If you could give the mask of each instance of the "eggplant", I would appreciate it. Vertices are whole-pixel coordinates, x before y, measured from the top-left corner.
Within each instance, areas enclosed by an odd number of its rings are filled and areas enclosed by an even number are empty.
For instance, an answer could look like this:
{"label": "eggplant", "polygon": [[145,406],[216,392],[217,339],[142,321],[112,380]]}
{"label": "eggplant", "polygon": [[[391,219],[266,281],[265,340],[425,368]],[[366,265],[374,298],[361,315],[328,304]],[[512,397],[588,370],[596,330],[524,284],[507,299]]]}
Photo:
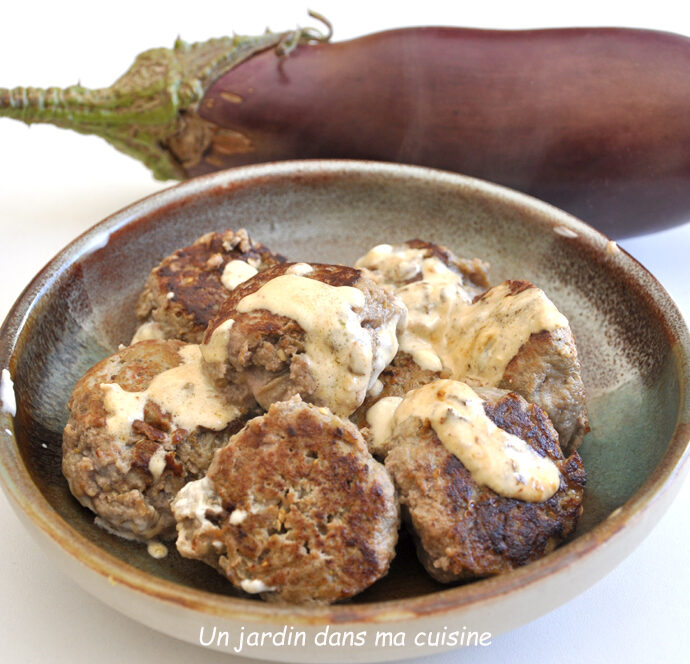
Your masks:
{"label": "eggplant", "polygon": [[672,226],[690,219],[690,39],[669,33],[626,28],[582,28],[505,31],[440,27],[406,28],[377,33],[344,42],[332,42],[329,24],[326,33],[311,29],[212,40],[191,45],[178,40],[173,49],[155,49],[141,54],[128,72],[111,87],[94,91],[76,86],[63,90],[26,88],[0,89],[0,115],[31,122],[46,122],[103,137],[120,150],[142,160],[158,178],[183,178],[249,163],[302,158],[354,158],[409,163],[455,171],[509,186],[550,202],[617,238]]}

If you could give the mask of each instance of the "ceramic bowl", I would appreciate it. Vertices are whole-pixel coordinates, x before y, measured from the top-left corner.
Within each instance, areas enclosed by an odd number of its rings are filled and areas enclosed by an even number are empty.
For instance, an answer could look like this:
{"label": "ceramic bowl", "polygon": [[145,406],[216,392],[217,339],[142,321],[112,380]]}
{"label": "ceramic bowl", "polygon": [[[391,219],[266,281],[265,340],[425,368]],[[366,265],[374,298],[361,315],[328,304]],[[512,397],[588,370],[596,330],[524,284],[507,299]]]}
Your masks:
{"label": "ceramic bowl", "polygon": [[[18,300],[1,329],[0,356],[3,410],[0,423],[0,478],[16,512],[54,561],[88,591],[134,619],[177,638],[227,651],[251,632],[270,632],[263,646],[245,650],[245,655],[280,661],[378,661],[441,651],[455,644],[431,646],[426,635],[459,631],[498,634],[531,620],[575,596],[613,568],[641,541],[670,503],[687,460],[690,423],[688,396],[690,342],[682,318],[666,292],[642,266],[596,231],[559,210],[508,189],[454,174],[391,164],[338,161],[302,161],[247,167],[195,179],[151,196],[111,216],[75,240],[44,268]],[[150,558],[144,546],[114,537],[95,526],[93,515],[73,499],[61,474],[61,432],[67,419],[66,403],[74,383],[90,366],[128,341],[136,325],[132,307],[150,269],[164,256],[207,231],[243,227],[269,247],[296,260],[349,263],[374,244],[420,237],[447,245],[461,255],[481,257],[491,262],[493,283],[506,278],[527,279],[541,286],[570,320],[580,352],[592,429],[580,450],[589,475],[583,516],[574,539],[539,561],[499,577],[448,587],[433,582],[417,563],[411,541],[403,535],[390,574],[352,601],[327,607],[282,607],[243,596],[204,564],[182,559],[173,550],[163,561]],[[374,642],[378,631],[398,635],[398,646],[382,647]],[[11,378],[18,408],[12,418]],[[290,636],[304,632],[304,642],[288,643]]]}

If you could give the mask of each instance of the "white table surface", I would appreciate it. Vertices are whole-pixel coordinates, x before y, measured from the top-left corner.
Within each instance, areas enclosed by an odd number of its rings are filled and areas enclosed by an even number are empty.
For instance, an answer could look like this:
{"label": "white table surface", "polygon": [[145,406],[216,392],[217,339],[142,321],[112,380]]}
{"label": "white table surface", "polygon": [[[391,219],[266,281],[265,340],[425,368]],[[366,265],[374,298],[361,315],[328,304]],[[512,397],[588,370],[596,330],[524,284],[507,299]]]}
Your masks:
{"label": "white table surface", "polygon": [[[644,542],[612,573],[575,599],[547,615],[508,634],[493,637],[491,647],[438,655],[426,661],[445,662],[645,662],[690,662],[690,576],[687,559],[690,543],[690,482],[685,482],[671,508]],[[22,84],[67,86],[78,79],[92,87],[109,84],[126,69],[136,53],[151,46],[170,45],[178,34],[191,41],[236,32],[254,35],[267,25],[282,30],[307,21],[305,5],[295,1],[239,3],[227,1],[146,3],[126,1],[105,5],[65,0],[58,2],[13,3],[2,7],[2,36],[0,42],[0,85],[11,87]],[[0,226],[3,250],[0,265],[0,316],[4,316],[29,279],[68,241],[109,213],[165,185],[154,181],[143,167],[96,139],[41,126],[29,127],[0,118]],[[19,523],[4,495],[0,492],[0,608],[1,661],[16,664],[34,662],[119,664],[123,662],[240,662],[240,658],[204,650],[149,630],[109,609],[59,573]],[[374,6],[370,3],[321,0],[310,4],[335,22],[337,40],[385,28],[418,24],[438,24],[509,28],[585,25],[618,25],[664,29],[690,35],[690,19],[677,2],[657,2],[636,6],[620,3],[583,2],[571,7],[565,3],[463,3],[431,2]],[[673,229],[620,243],[655,274],[690,320],[690,227],[690,223]]]}

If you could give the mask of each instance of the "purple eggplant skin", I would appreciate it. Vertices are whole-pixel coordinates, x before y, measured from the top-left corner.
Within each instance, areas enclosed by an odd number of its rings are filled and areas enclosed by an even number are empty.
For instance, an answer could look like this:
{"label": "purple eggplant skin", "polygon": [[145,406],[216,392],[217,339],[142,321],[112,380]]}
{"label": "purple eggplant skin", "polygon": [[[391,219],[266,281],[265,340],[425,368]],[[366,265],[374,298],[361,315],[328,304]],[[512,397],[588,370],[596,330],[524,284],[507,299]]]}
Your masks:
{"label": "purple eggplant skin", "polygon": [[249,163],[299,158],[351,158],[402,162],[450,170],[496,182],[543,199],[575,215],[613,237],[625,237],[668,227],[690,219],[690,38],[656,31],[618,28],[586,28],[510,31],[433,27],[392,30],[342,42],[302,45],[282,59],[271,49],[257,54],[221,76],[209,87],[196,112],[221,130],[224,141],[211,145],[200,160],[186,169],[189,176]]}

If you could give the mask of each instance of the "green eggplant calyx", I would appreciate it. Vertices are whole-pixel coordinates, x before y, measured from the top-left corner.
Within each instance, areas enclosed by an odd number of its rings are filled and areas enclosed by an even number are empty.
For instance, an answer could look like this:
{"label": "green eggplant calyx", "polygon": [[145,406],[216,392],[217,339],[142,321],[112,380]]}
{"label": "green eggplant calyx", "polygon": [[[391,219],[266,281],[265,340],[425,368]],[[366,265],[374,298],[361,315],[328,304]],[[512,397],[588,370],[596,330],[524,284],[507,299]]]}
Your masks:
{"label": "green eggplant calyx", "polygon": [[210,139],[215,129],[196,116],[196,109],[210,85],[222,75],[257,53],[272,48],[280,55],[287,55],[299,44],[330,40],[330,24],[316,13],[309,13],[326,24],[328,31],[325,35],[313,28],[304,28],[278,33],[267,31],[259,37],[233,35],[190,44],[178,38],[172,49],[156,48],[140,53],[128,71],[109,87],[93,90],[77,85],[64,88],[46,88],[20,87],[12,89],[0,88],[0,116],[20,120],[28,124],[45,123],[87,134],[98,135],[119,150],[143,162],[158,180],[186,178],[185,164],[193,163]]}

